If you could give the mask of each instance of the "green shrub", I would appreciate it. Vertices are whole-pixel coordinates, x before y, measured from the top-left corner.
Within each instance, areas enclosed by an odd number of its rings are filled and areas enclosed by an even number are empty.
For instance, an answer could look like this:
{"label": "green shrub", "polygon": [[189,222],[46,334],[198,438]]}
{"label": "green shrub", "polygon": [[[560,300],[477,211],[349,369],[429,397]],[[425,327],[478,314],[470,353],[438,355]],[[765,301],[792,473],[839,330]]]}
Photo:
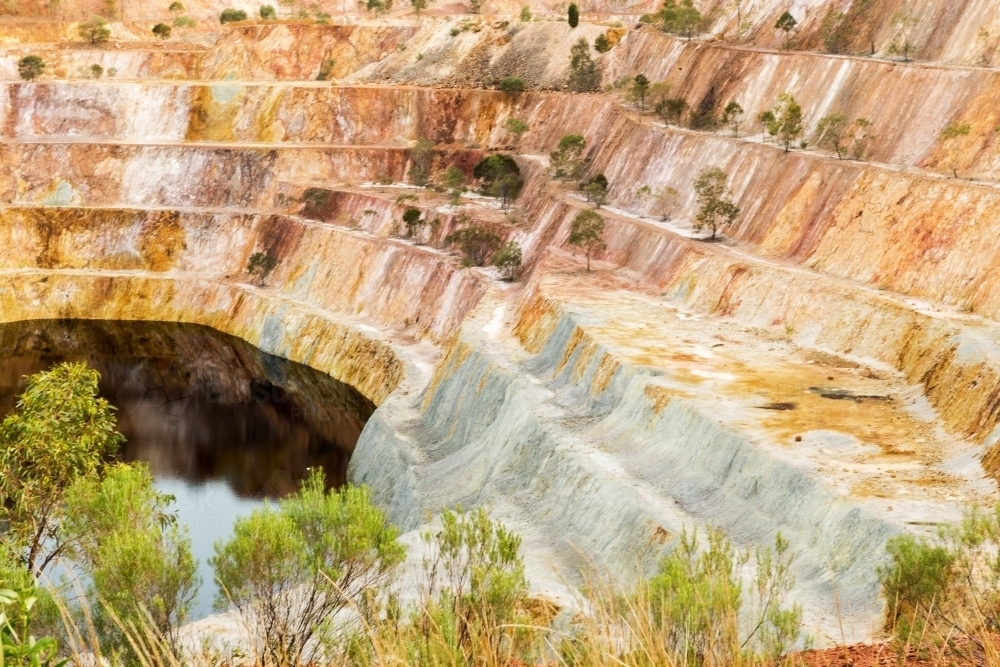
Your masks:
{"label": "green shrub", "polygon": [[249,257],[246,269],[249,275],[257,278],[259,284],[263,285],[267,277],[277,265],[279,259],[267,252],[255,252]]}
{"label": "green shrub", "polygon": [[519,18],[521,22],[530,22],[532,18],[532,15],[530,10],[530,6],[524,4],[521,8]]}
{"label": "green shrub", "polygon": [[45,63],[38,55],[29,55],[20,59],[18,63],[18,69],[20,77],[27,81],[32,81],[44,72],[45,68]]}
{"label": "green shrub", "polygon": [[[933,621],[937,611],[945,606],[949,592],[955,582],[955,567],[956,556],[946,546],[933,544],[926,539],[906,534],[891,538],[886,546],[890,561],[877,569],[883,597],[886,602],[885,625],[901,643],[916,642],[928,632],[934,632]],[[932,627],[926,627],[929,620]]]}
{"label": "green shrub", "polygon": [[219,18],[220,24],[225,24],[233,22],[238,22],[247,20],[248,16],[245,11],[231,8],[227,8],[222,11]]}
{"label": "green shrub", "polygon": [[129,644],[120,625],[151,623],[153,629],[175,647],[179,629],[187,620],[199,583],[187,529],[179,527],[168,508],[174,499],[155,490],[151,473],[145,464],[118,464],[111,467],[101,479],[86,478],[73,485],[66,497],[67,532],[81,536],[68,553],[89,578],[88,592],[94,625],[106,654],[127,651]]}
{"label": "green shrub", "polygon": [[280,501],[276,508],[269,504],[236,521],[231,539],[217,541],[211,563],[222,590],[216,604],[219,609],[234,607],[257,640],[254,650],[257,665],[298,665],[309,642],[329,632],[333,617],[343,609],[375,599],[391,580],[406,551],[397,541],[398,532],[387,520],[384,513],[374,505],[370,494],[365,487],[345,487],[338,491],[326,491],[323,471],[313,469],[298,494]]}
{"label": "green shrub", "polygon": [[592,92],[597,90],[600,84],[600,75],[594,63],[589,54],[590,47],[586,39],[582,38],[571,47],[571,59],[567,84],[569,89],[576,92]]}
{"label": "green shrub", "polygon": [[99,373],[81,363],[63,363],[30,377],[15,410],[9,413],[0,426],[0,521],[4,526],[4,542],[34,573],[44,572],[60,554],[65,531],[60,510],[70,487],[80,480],[99,474],[108,458],[116,453],[123,439],[117,428],[112,406],[98,395]]}
{"label": "green shrub", "polygon": [[508,94],[513,95],[523,92],[526,87],[524,80],[522,78],[515,76],[508,76],[501,80],[498,86],[500,90]]}
{"label": "green shrub", "polygon": [[498,269],[506,280],[511,281],[515,280],[520,272],[522,265],[522,252],[520,246],[515,242],[511,241],[500,247],[494,255],[492,261],[493,265]]}
{"label": "green shrub", "polygon": [[606,35],[602,33],[595,38],[594,44],[594,48],[597,52],[602,53],[606,53],[611,50],[612,46],[609,40]]}
{"label": "green shrub", "polygon": [[195,26],[195,21],[191,18],[187,16],[181,16],[174,19],[173,23],[173,27],[190,28]]}
{"label": "green shrub", "polygon": [[564,135],[560,140],[557,150],[550,153],[550,173],[553,178],[565,180],[576,180],[581,177],[586,167],[586,161],[583,157],[583,152],[586,147],[586,141],[582,135]]}
{"label": "green shrub", "polygon": [[568,23],[570,28],[574,28],[578,26],[579,22],[579,11],[578,7],[575,3],[571,3],[568,8],[567,17]]}
{"label": "green shrub", "polygon": [[445,244],[458,246],[471,264],[477,266],[484,266],[500,246],[502,242],[502,238],[490,228],[482,225],[472,224],[448,235],[445,239]]}
{"label": "green shrub", "polygon": [[89,42],[93,45],[104,43],[110,39],[111,31],[108,27],[106,20],[99,16],[95,16],[79,26],[78,31],[81,38]]}
{"label": "green shrub", "polygon": [[170,37],[171,33],[171,27],[166,24],[161,22],[156,24],[152,29],[152,33],[157,37],[161,39],[166,39]]}
{"label": "green shrub", "polygon": [[520,169],[512,156],[502,153],[495,153],[481,160],[473,169],[473,176],[483,182],[482,193],[494,197],[501,198],[501,209],[507,209],[513,200],[517,198],[523,185],[523,181],[520,176]]}
{"label": "green shrub", "polygon": [[316,80],[325,81],[329,79],[332,75],[336,64],[336,60],[331,58],[326,58],[322,63],[316,78]]}
{"label": "green shrub", "polygon": [[259,15],[261,19],[266,20],[275,20],[277,17],[277,13],[275,9],[272,5],[261,5],[259,9]]}

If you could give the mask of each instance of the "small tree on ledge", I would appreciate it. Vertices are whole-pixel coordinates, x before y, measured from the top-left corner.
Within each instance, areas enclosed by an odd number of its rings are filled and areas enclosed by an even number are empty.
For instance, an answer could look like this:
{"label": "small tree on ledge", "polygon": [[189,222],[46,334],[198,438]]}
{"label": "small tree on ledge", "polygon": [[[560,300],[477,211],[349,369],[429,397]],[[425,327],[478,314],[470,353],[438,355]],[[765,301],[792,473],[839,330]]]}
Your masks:
{"label": "small tree on ledge", "polygon": [[251,276],[257,278],[259,285],[263,286],[266,279],[276,266],[278,262],[276,257],[267,252],[255,252],[250,256],[247,266],[247,273]]}
{"label": "small tree on ledge", "polygon": [[586,210],[577,214],[571,225],[571,230],[567,242],[571,245],[584,249],[587,261],[587,271],[590,272],[590,259],[593,252],[607,248],[603,240],[604,218],[593,210]]}

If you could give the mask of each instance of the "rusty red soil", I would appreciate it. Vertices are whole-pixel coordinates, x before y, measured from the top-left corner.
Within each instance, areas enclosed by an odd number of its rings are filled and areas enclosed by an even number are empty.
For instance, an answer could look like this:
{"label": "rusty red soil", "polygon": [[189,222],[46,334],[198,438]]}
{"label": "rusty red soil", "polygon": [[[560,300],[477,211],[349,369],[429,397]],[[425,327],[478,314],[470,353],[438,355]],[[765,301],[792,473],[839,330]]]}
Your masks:
{"label": "rusty red soil", "polygon": [[792,664],[803,667],[878,667],[904,665],[908,666],[945,667],[970,667],[991,664],[980,645],[968,639],[953,640],[947,646],[926,648],[921,650],[913,648],[900,652],[892,643],[863,644],[805,651],[793,656]]}

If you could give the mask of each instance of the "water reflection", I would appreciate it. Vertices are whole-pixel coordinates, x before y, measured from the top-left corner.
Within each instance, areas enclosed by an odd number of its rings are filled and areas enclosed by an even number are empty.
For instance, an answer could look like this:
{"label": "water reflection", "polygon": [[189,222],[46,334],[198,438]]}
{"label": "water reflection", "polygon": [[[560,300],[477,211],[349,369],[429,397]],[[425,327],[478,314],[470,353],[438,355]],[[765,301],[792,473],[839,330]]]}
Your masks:
{"label": "water reflection", "polygon": [[0,325],[0,411],[8,412],[25,386],[25,376],[64,361],[84,361],[101,373],[100,393],[116,406],[119,429],[128,438],[120,454],[125,461],[147,460],[156,476],[178,478],[193,483],[222,479],[240,497],[280,496],[293,491],[309,466],[323,466],[332,485],[343,484],[350,455],[374,405],[351,387],[313,369],[265,353],[239,339],[200,326],[171,323],[48,320]]}

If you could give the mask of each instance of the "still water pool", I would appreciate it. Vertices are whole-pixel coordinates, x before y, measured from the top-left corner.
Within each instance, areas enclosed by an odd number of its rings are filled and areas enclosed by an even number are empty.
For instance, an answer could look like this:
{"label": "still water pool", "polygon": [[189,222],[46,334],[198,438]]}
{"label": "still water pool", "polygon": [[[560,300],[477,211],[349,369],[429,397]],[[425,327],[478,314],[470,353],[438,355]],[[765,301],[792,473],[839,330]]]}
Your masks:
{"label": "still water pool", "polygon": [[205,327],[177,323],[70,320],[41,320],[0,325],[0,413],[10,411],[26,384],[26,376],[63,361],[82,361],[101,372],[100,393],[116,407],[119,429],[127,439],[119,455],[126,461],[148,461],[159,489],[175,496],[178,519],[189,526],[194,556],[199,559],[203,584],[193,612],[194,619],[209,615],[216,589],[208,562],[214,541],[230,534],[234,519],[261,505],[265,497],[278,498],[294,491],[309,467],[322,466],[332,486],[343,485],[350,456],[374,405],[355,389],[309,367],[267,354],[239,339]]}

